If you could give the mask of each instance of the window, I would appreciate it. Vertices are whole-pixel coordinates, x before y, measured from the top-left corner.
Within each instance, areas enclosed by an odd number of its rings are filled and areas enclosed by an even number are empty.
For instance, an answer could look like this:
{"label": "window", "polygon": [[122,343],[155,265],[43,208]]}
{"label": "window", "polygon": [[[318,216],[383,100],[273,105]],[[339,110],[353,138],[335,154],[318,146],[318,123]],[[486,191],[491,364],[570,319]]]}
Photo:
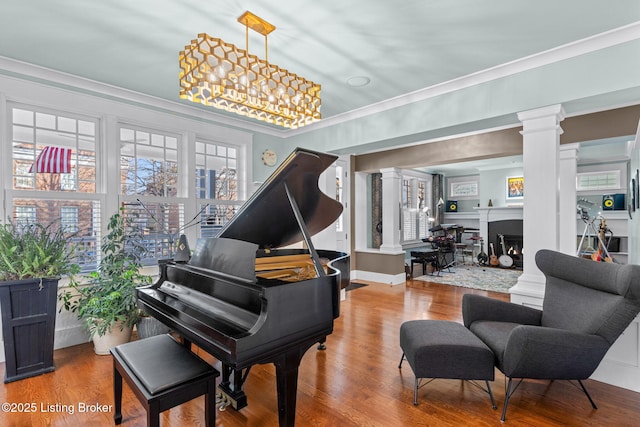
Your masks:
{"label": "window", "polygon": [[409,241],[418,239],[417,232],[417,210],[413,209],[403,209],[403,241]]}
{"label": "window", "polygon": [[237,148],[220,144],[198,141],[196,144],[196,189],[198,198],[203,199],[230,200],[238,200]]}
{"label": "window", "polygon": [[76,261],[85,272],[96,268],[99,257],[100,223],[100,203],[93,200],[58,200],[50,198],[13,198],[13,219],[16,224],[27,224],[37,222],[44,225],[57,224],[62,227],[64,232],[69,234],[68,238],[69,248],[75,250]]}
{"label": "window", "polygon": [[15,209],[14,221],[16,226],[23,226],[36,223],[37,221],[36,210],[36,206],[16,206]]}
{"label": "window", "polygon": [[595,172],[577,173],[577,191],[599,190],[616,189],[620,188],[620,170],[616,171],[609,171]]}
{"label": "window", "polygon": [[119,134],[120,138],[121,170],[121,195],[143,195],[163,197],[177,197],[178,167],[178,137],[147,130],[125,127],[121,127]]}
{"label": "window", "polygon": [[200,237],[207,237],[216,236],[220,229],[237,211],[243,202],[239,193],[241,187],[239,179],[238,160],[239,148],[231,145],[208,141],[198,140],[196,144],[195,178],[196,196],[199,200],[200,217]]}
{"label": "window", "polygon": [[76,175],[75,170],[72,170],[71,173],[65,174],[61,174],[61,189],[64,190],[68,191],[75,190],[77,187],[77,179]]}
{"label": "window", "polygon": [[119,127],[120,156],[121,200],[124,207],[124,214],[140,227],[145,237],[144,245],[147,251],[142,260],[145,265],[153,264],[159,259],[172,257],[175,249],[174,245],[183,230],[184,222],[184,199],[180,199],[178,193],[179,177],[178,173],[179,137],[166,132],[123,125]]}
{"label": "window", "polygon": [[[67,116],[57,113],[52,113],[21,108],[12,108],[12,149],[14,184],[14,189],[25,189],[47,191],[78,191],[84,193],[96,193],[96,170],[95,153],[97,120],[91,121]],[[68,171],[57,166],[50,170],[39,169],[37,161],[45,153],[47,148],[52,148],[64,150],[70,154],[70,163]]]}
{"label": "window", "polygon": [[9,213],[17,224],[35,222],[46,225],[57,222],[70,234],[69,246],[74,248],[77,262],[87,271],[97,266],[100,232],[100,196],[96,194],[97,182],[96,152],[98,119],[17,104],[7,104],[10,113],[11,141],[12,187],[7,189],[7,198],[10,202]]}
{"label": "window", "polygon": [[172,258],[175,253],[175,245],[184,228],[184,204],[175,202],[168,202],[144,200],[124,203],[124,215],[131,219],[133,223],[139,228],[144,236],[143,246],[146,250],[141,260],[144,265],[151,265],[156,263],[158,259]]}
{"label": "window", "polygon": [[[10,158],[3,160],[3,171],[8,170],[10,179],[3,180],[6,201],[3,221],[8,217],[19,223],[37,222],[46,225],[55,221],[69,234],[69,245],[75,249],[77,261],[85,271],[93,270],[99,263],[101,232],[107,218],[121,207],[143,227],[147,252],[145,260],[149,264],[155,264],[157,259],[173,256],[175,241],[188,227],[193,236],[216,235],[220,228],[234,215],[245,199],[244,146],[193,139],[194,150],[189,150],[179,133],[118,123],[111,130],[117,141],[102,142],[99,136],[112,133],[101,131],[99,118],[10,102],[7,105],[10,148]],[[99,179],[107,174],[101,168],[108,163],[99,150],[103,145],[110,147],[118,145],[119,163],[118,171],[108,171],[109,176],[118,173],[116,181]],[[110,200],[110,205],[105,208],[104,200]],[[117,193],[117,203],[111,203],[114,197]]]}
{"label": "window", "polygon": [[402,241],[407,242],[416,241],[427,236],[429,226],[428,219],[428,213],[429,209],[425,201],[430,199],[430,191],[426,191],[431,186],[427,184],[427,180],[414,177],[409,177],[405,176],[402,180]]}
{"label": "window", "polygon": [[20,163],[15,165],[14,184],[14,188],[19,189],[31,189],[33,185],[33,179],[29,170],[31,166],[26,163]]}
{"label": "window", "polygon": [[78,231],[78,206],[61,206],[61,223],[63,230],[67,232],[74,233]]}

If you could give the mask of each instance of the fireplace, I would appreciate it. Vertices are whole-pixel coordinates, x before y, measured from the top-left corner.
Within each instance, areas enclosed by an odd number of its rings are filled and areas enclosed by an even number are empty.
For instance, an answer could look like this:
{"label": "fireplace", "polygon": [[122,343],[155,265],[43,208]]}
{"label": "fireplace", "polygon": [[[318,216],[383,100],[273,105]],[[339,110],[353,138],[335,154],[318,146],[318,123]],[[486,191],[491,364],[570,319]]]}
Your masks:
{"label": "fireplace", "polygon": [[[521,253],[523,248],[523,206],[506,206],[504,207],[496,207],[476,208],[479,218],[479,226],[480,236],[484,238],[483,246],[485,253],[490,254],[489,243],[493,243],[498,255],[502,252],[498,234],[502,234],[509,237],[513,241],[512,246],[518,244]],[[521,254],[516,260],[514,256],[514,266],[519,269],[523,269],[523,258]],[[520,239],[519,243],[514,241]],[[505,241],[505,247],[508,242]]]}
{"label": "fireplace", "polygon": [[497,256],[503,255],[502,244],[502,240],[504,240],[504,245],[507,255],[511,256],[514,262],[514,268],[522,269],[523,265],[522,253],[523,247],[523,221],[518,218],[513,220],[506,220],[492,221],[488,223],[488,235],[489,243],[493,243]]}

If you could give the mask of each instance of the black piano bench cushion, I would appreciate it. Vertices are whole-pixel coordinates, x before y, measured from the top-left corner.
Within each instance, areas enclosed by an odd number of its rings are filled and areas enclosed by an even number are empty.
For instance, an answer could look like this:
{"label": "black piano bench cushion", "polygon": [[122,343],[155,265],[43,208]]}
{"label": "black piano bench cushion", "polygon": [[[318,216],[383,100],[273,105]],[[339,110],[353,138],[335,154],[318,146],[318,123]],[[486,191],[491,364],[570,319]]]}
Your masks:
{"label": "black piano bench cushion", "polygon": [[168,335],[164,334],[116,346],[112,351],[117,353],[150,394],[154,395],[188,381],[217,372],[213,367],[185,348]]}
{"label": "black piano bench cushion", "polygon": [[122,423],[122,386],[124,378],[136,397],[145,408],[148,427],[160,427],[160,413],[204,394],[205,403],[204,407],[205,425],[213,427],[216,420],[215,399],[216,379],[219,375],[218,371],[176,341],[170,336],[165,334],[120,345],[112,349],[114,389],[114,421],[117,426]]}
{"label": "black piano bench cushion", "polygon": [[441,378],[471,380],[481,380],[494,381],[494,354],[481,340],[461,324],[455,322],[439,320],[413,320],[402,323],[400,330],[400,345],[408,362],[412,369],[416,378]]}

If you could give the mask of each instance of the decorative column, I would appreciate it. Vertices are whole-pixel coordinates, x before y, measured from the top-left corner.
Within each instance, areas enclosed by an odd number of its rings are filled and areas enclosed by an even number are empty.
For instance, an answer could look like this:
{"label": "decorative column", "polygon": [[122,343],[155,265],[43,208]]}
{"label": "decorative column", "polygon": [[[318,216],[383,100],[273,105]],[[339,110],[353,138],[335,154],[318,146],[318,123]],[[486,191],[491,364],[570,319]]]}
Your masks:
{"label": "decorative column", "polygon": [[402,247],[400,243],[400,215],[401,207],[400,203],[401,179],[400,171],[395,168],[387,168],[379,170],[382,174],[382,199],[383,203],[382,214],[382,244],[379,249],[384,252],[398,252],[402,251]]}
{"label": "decorative column", "polygon": [[577,176],[577,158],[579,150],[579,143],[560,145],[559,160],[559,179],[560,183],[559,192],[559,244],[558,248],[560,252],[572,255],[576,254],[577,248],[577,209],[576,174]]}
{"label": "decorative column", "polygon": [[541,308],[544,293],[545,278],[535,264],[535,253],[541,249],[558,250],[559,176],[559,143],[562,130],[559,124],[564,118],[565,114],[561,105],[554,105],[517,114],[523,125],[523,167],[525,187],[523,211],[523,273],[514,287],[510,289],[512,302]]}

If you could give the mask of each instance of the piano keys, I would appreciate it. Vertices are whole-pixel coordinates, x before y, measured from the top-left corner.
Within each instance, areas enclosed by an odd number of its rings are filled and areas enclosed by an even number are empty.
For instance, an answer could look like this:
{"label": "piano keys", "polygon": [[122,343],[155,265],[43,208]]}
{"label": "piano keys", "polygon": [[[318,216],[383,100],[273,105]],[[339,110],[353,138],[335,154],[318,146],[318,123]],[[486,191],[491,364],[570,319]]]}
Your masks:
{"label": "piano keys", "polygon": [[[280,426],[294,426],[295,419],[298,367],[302,357],[309,348],[318,342],[323,349],[326,338],[333,330],[333,321],[339,316],[340,290],[349,284],[349,256],[341,252],[314,248],[311,236],[332,224],[342,212],[341,204],[318,190],[318,179],[321,173],[335,161],[337,157],[297,148],[225,226],[217,238],[199,239],[192,257],[187,263],[167,262],[161,264],[160,278],[155,284],[137,289],[138,302],[141,308],[167,325],[182,336],[186,345],[193,343],[218,359],[222,365],[222,378],[218,391],[234,409],[240,409],[249,403],[242,387],[253,364],[275,363]],[[305,249],[279,249],[303,241]]]}

